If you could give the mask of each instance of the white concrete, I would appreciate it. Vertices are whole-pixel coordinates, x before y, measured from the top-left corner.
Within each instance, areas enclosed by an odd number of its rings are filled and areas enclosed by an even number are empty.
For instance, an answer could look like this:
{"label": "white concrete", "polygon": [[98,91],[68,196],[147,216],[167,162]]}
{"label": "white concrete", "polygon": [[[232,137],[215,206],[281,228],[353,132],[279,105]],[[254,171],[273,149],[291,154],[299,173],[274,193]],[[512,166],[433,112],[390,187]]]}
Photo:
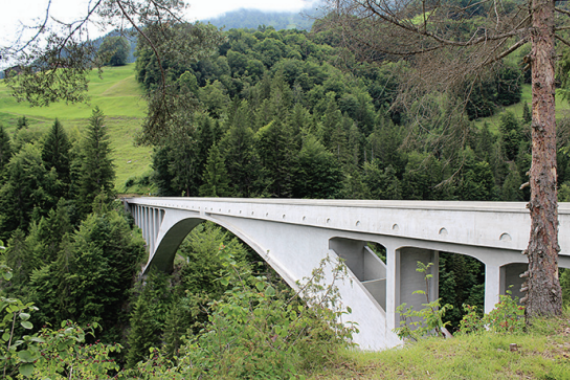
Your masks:
{"label": "white concrete", "polygon": [[[486,283],[485,310],[489,311],[497,301],[507,282],[512,281],[520,266],[504,267],[509,264],[527,262],[527,258],[520,253],[528,245],[530,217],[524,203],[482,202],[376,201],[251,199],[223,198],[131,198],[125,200],[148,244],[150,256],[148,265],[154,265],[163,270],[170,270],[178,247],[190,230],[203,221],[209,220],[228,229],[257,252],[294,288],[328,255],[338,255],[346,259],[347,266],[351,269],[351,280],[339,285],[343,302],[353,310],[349,319],[358,323],[359,333],[354,338],[361,348],[376,350],[400,344],[392,329],[399,324],[395,309],[402,301],[419,307],[423,301],[409,291],[424,289],[422,275],[415,271],[417,261],[434,262],[434,277],[430,283],[430,301],[437,297],[437,266],[439,251],[463,254],[477,258],[486,265]],[[570,204],[561,203],[559,207],[559,222],[560,266],[570,268]],[[386,248],[387,258],[386,263],[372,256],[362,242],[378,242]]]}

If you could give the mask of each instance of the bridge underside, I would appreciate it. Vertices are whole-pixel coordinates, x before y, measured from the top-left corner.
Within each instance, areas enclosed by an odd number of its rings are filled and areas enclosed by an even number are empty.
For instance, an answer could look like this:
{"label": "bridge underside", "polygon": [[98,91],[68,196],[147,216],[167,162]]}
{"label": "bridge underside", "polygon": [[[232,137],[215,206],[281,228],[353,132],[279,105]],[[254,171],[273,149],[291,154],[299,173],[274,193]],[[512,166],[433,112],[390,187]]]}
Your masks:
{"label": "bridge underside", "polygon": [[[484,247],[377,233],[351,231],[324,226],[288,223],[286,212],[271,220],[243,216],[256,214],[257,209],[224,214],[206,212],[203,208],[198,210],[131,204],[130,209],[149,246],[150,258],[147,267],[154,266],[164,271],[171,270],[176,252],[183,240],[194,227],[206,220],[216,223],[236,235],[258,253],[294,290],[328,256],[343,258],[349,270],[349,279],[337,285],[344,305],[353,309],[347,319],[358,324],[359,333],[353,338],[363,350],[379,350],[399,345],[401,342],[392,330],[400,324],[396,309],[403,302],[419,310],[426,297],[412,292],[426,289],[423,274],[416,271],[418,261],[434,264],[430,269],[433,276],[429,282],[430,302],[438,297],[438,274],[439,252],[447,252],[466,255],[476,258],[485,265],[485,312],[490,311],[509,287],[513,285],[512,291],[516,296],[522,282],[519,275],[527,269],[527,259],[519,249]],[[368,247],[368,242],[378,243],[385,248],[385,262]],[[560,256],[560,267],[570,267],[570,256]]]}

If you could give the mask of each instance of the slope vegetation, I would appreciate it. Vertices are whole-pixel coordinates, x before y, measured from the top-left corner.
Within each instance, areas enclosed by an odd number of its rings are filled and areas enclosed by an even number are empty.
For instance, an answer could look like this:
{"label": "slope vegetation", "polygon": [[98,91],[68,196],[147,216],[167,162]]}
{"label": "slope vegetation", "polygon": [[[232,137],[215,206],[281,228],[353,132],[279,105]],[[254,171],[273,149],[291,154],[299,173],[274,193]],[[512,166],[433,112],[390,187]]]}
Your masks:
{"label": "slope vegetation", "polygon": [[75,104],[55,103],[47,107],[30,107],[27,102],[18,103],[10,96],[9,88],[0,80],[0,121],[11,134],[16,131],[18,119],[24,116],[28,119],[30,131],[46,131],[57,117],[71,135],[78,138],[86,126],[92,110],[96,105],[104,112],[111,137],[117,177],[115,184],[116,190],[122,191],[125,183],[128,178],[141,176],[150,170],[151,147],[134,147],[134,138],[141,125],[146,107],[146,102],[143,97],[134,75],[134,63],[123,67],[105,68],[103,73],[100,77],[96,72],[91,73],[90,79],[89,92],[90,99],[88,104]]}

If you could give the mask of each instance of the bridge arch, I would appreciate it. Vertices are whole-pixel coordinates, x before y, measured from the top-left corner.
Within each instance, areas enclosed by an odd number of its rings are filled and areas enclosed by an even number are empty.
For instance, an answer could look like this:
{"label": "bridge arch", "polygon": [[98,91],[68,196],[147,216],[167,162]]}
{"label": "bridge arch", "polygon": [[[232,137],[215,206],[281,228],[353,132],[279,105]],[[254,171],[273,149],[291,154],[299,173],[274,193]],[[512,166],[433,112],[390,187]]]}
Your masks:
{"label": "bridge arch", "polygon": [[162,271],[169,272],[172,268],[176,253],[183,241],[194,228],[205,221],[209,221],[227,230],[236,236],[253,250],[284,279],[291,288],[297,289],[296,281],[289,274],[286,269],[271,259],[267,252],[251,237],[241,229],[229,222],[212,217],[206,216],[198,217],[185,217],[173,222],[171,226],[161,234],[158,235],[154,254],[150,257],[147,265],[144,269],[144,273],[153,266]]}

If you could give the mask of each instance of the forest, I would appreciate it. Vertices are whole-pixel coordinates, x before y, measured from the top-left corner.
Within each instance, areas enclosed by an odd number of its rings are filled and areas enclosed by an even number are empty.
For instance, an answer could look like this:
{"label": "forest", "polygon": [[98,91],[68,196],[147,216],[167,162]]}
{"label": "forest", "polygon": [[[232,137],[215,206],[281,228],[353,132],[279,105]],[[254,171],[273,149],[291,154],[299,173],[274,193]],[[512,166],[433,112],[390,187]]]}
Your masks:
{"label": "forest", "polygon": [[[58,120],[39,138],[28,131],[25,116],[12,136],[0,125],[0,213],[1,265],[0,299],[3,378],[30,377],[71,378],[74,370],[82,378],[199,379],[240,378],[305,378],[298,374],[333,362],[356,328],[336,324],[337,317],[350,311],[335,309],[334,288],[311,309],[247,245],[222,228],[206,223],[193,230],[178,250],[173,274],[152,271],[144,278],[139,275],[148,255],[140,231],[115,195],[115,176],[103,110],[95,108],[82,136],[70,136]],[[414,70],[407,61],[362,62],[341,43],[340,32],[317,21],[310,30],[277,30],[270,26],[219,32],[221,44],[194,61],[178,60],[171,55],[159,63],[147,40],[139,36],[135,55],[135,77],[149,97],[158,89],[163,75],[180,103],[174,105],[171,118],[160,133],[150,139],[141,132],[139,143],[153,144],[152,175],[128,179],[126,187],[152,184],[157,196],[404,200],[520,201],[529,199],[527,183],[531,159],[530,127],[531,111],[526,102],[520,115],[503,108],[520,102],[529,77],[521,64],[527,50],[505,58],[493,71],[451,94],[434,93],[404,107],[396,103],[401,77]],[[469,305],[483,310],[484,266],[475,259],[442,252],[439,271],[441,303],[453,306],[444,317],[453,332],[458,330]],[[558,118],[558,171],[559,201],[570,201],[570,119]],[[322,289],[320,268],[315,268],[314,276],[305,283],[310,298]],[[560,271],[566,304],[570,299],[570,272]],[[497,129],[479,119],[494,115],[501,120]],[[559,84],[565,83],[564,58],[559,71]],[[194,33],[192,28],[175,32],[177,36]],[[371,247],[382,256],[382,246]],[[468,99],[464,89],[472,85]]]}

